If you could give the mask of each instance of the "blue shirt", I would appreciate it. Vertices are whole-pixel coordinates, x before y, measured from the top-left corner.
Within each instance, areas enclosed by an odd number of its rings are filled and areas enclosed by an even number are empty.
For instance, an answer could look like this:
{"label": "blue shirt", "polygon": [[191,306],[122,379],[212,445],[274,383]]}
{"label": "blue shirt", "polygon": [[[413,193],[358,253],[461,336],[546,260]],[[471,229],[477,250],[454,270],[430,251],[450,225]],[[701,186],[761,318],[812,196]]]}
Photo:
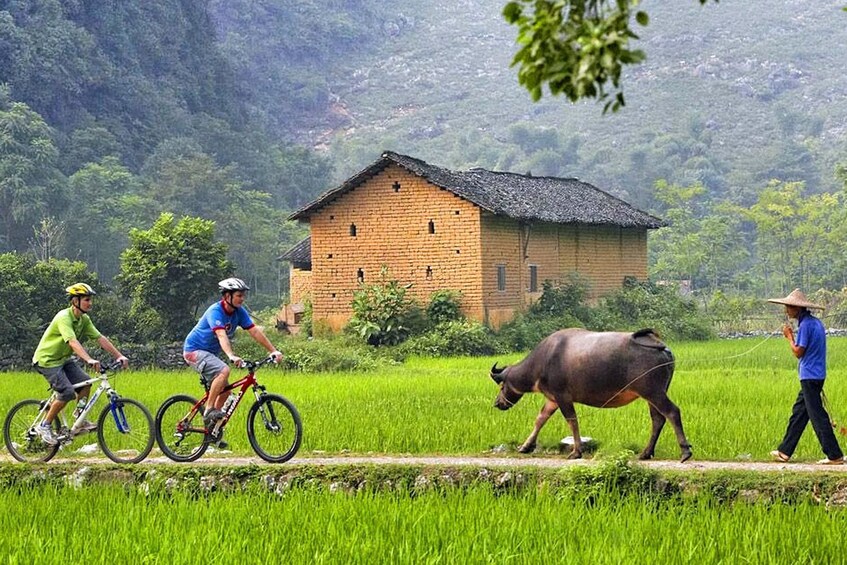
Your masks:
{"label": "blue shirt", "polygon": [[799,361],[799,380],[823,380],[826,376],[826,341],[825,330],[822,322],[805,310],[800,316],[798,322],[798,329],[795,341],[796,346],[805,348],[805,352]]}
{"label": "blue shirt", "polygon": [[246,330],[251,328],[255,325],[244,307],[237,308],[232,314],[227,314],[223,301],[210,305],[185,340],[183,349],[187,352],[202,350],[218,355],[222,349],[215,333],[216,329],[223,329],[231,340],[238,326]]}

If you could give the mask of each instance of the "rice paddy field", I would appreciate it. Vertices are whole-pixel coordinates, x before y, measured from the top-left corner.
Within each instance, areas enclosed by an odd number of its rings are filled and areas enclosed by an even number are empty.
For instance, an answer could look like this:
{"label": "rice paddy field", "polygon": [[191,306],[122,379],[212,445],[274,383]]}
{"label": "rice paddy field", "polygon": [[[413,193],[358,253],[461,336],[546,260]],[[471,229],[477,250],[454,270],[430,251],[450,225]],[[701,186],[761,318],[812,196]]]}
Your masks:
{"label": "rice paddy field", "polygon": [[47,563],[69,558],[87,563],[469,563],[535,563],[542,562],[600,564],[641,563],[843,563],[843,537],[847,522],[847,510],[832,511],[816,504],[726,504],[705,499],[657,501],[608,493],[590,502],[539,490],[504,495],[482,486],[411,496],[397,493],[338,494],[325,490],[299,489],[280,496],[264,493],[217,494],[199,498],[185,494],[153,496],[113,486],[81,489],[0,490],[0,525],[5,533],[0,539],[0,551],[6,563]]}
{"label": "rice paddy field", "polygon": [[[814,478],[807,494],[732,500],[714,496],[715,490],[671,494],[617,487],[615,481],[602,480],[592,489],[559,488],[546,481],[500,490],[488,482],[463,483],[456,487],[335,489],[311,480],[283,490],[251,486],[238,490],[141,488],[131,481],[77,486],[69,482],[10,480],[3,466],[21,475],[22,464],[0,463],[0,552],[6,563],[37,563],[70,558],[89,562],[186,563],[266,562],[321,563],[527,563],[542,560],[573,563],[842,563],[847,506],[822,503]],[[304,441],[295,463],[307,466],[309,457],[346,454],[487,455],[527,459],[514,451],[530,431],[543,399],[529,395],[507,413],[491,407],[498,388],[487,376],[493,362],[515,363],[522,355],[496,358],[418,359],[371,374],[292,374],[269,368],[258,375],[269,391],[282,394],[296,403],[304,422]],[[766,460],[781,438],[797,391],[796,362],[783,338],[765,338],[670,344],[679,362],[669,395],[680,407],[695,460]],[[616,409],[577,407],[582,433],[596,439],[597,448],[586,456],[603,461],[620,460],[641,449],[649,436],[649,415],[644,401]],[[169,394],[200,392],[196,376],[188,371],[141,371],[121,373],[113,382],[118,392],[146,403],[153,413]],[[847,408],[847,338],[829,338],[827,394],[833,418],[844,427]],[[44,378],[34,373],[0,373],[0,414],[22,398],[47,396]],[[252,455],[244,430],[247,405],[242,405],[226,432],[233,456]],[[550,457],[570,430],[558,413],[541,433],[538,451]],[[809,463],[823,457],[813,434],[808,428],[794,458]],[[668,425],[659,442],[656,458],[676,460],[680,452]],[[86,456],[62,451],[55,460],[84,465]],[[826,487],[847,491],[844,478],[830,477]],[[785,484],[792,480],[776,473],[758,481]],[[52,464],[31,467],[33,477],[49,474]],[[736,491],[744,489],[751,476],[740,474]],[[150,473],[150,467],[134,466],[128,473]],[[197,477],[190,464],[177,467]],[[701,480],[692,473],[689,484]]]}
{"label": "rice paddy field", "polygon": [[[492,407],[498,388],[487,375],[494,361],[511,364],[523,358],[519,355],[495,358],[414,359],[400,365],[372,373],[287,374],[272,367],[260,371],[259,379],[271,391],[288,397],[298,408],[304,423],[304,440],[298,456],[345,454],[449,454],[480,455],[493,452],[525,458],[514,450],[528,436],[543,399],[538,395],[527,395],[510,411],[502,412]],[[678,366],[668,394],[681,410],[685,430],[694,449],[694,460],[769,460],[768,452],[778,446],[799,387],[795,360],[783,338],[766,338],[671,344]],[[649,437],[650,421],[646,404],[638,399],[624,408],[600,409],[576,405],[582,435],[596,439],[596,450],[587,457],[613,456],[624,450],[640,452]],[[187,370],[175,372],[132,370],[120,373],[112,383],[121,394],[142,401],[153,413],[169,395],[201,392],[196,375]],[[840,427],[847,425],[847,338],[833,337],[828,340],[828,377],[825,389],[832,415]],[[0,373],[0,415],[22,398],[47,396],[46,383],[38,373]],[[226,431],[233,455],[253,455],[245,434],[245,419],[250,400],[245,399]],[[538,453],[557,453],[559,441],[572,433],[558,412],[540,433]],[[810,427],[800,442],[794,460],[812,462],[823,456]],[[670,426],[665,427],[656,450],[657,459],[677,459],[680,453]],[[64,450],[59,457],[74,456]]]}

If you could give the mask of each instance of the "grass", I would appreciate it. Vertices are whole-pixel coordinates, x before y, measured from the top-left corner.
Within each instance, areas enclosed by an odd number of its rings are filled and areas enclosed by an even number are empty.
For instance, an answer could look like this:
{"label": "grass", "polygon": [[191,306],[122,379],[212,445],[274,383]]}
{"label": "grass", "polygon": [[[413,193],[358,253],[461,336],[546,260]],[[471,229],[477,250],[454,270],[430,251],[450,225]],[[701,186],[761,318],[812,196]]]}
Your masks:
{"label": "grass", "polygon": [[[368,373],[287,373],[271,368],[260,373],[260,380],[271,391],[285,395],[296,404],[304,421],[304,439],[299,456],[319,454],[451,454],[474,455],[498,452],[512,453],[530,431],[543,399],[538,395],[528,395],[514,408],[504,413],[491,407],[497,390],[487,375],[495,358],[456,358],[452,359],[412,359],[403,365]],[[669,394],[681,410],[685,428],[697,460],[765,460],[781,439],[798,388],[796,362],[783,338],[763,338],[671,344],[679,364]],[[641,451],[649,434],[649,417],[645,403],[639,400],[621,409],[600,409],[577,405],[582,435],[594,437],[598,445],[594,456],[609,457],[624,450]],[[118,376],[113,385],[121,394],[138,399],[154,412],[165,398],[175,393],[199,393],[198,377],[188,370],[174,372],[130,371]],[[829,338],[829,374],[825,388],[833,416],[840,426],[847,425],[847,338]],[[46,382],[37,373],[9,373],[0,375],[0,413],[4,413],[21,398],[46,396]],[[558,441],[572,432],[558,413],[548,422],[539,439],[539,453],[558,453]],[[248,404],[243,403],[226,432],[234,454],[251,455],[244,429]],[[794,459],[813,462],[823,456],[811,428],[804,434]],[[670,426],[665,426],[655,454],[658,459],[676,459],[680,453]],[[501,364],[519,361],[521,354],[496,358]]]}
{"label": "grass", "polygon": [[115,485],[81,489],[50,487],[0,491],[0,528],[13,534],[0,538],[0,552],[8,563],[47,562],[73,555],[80,562],[188,563],[269,562],[316,563],[527,563],[554,556],[556,562],[603,564],[646,562],[705,563],[729,562],[818,563],[840,562],[847,512],[809,503],[787,505],[768,503],[725,505],[709,499],[672,498],[665,500],[607,492],[589,503],[578,496],[535,489],[503,493],[485,485],[412,495],[393,492],[334,492],[320,488],[290,490],[281,495],[259,490],[236,494],[213,493],[201,496],[178,493],[145,494],[140,490]]}

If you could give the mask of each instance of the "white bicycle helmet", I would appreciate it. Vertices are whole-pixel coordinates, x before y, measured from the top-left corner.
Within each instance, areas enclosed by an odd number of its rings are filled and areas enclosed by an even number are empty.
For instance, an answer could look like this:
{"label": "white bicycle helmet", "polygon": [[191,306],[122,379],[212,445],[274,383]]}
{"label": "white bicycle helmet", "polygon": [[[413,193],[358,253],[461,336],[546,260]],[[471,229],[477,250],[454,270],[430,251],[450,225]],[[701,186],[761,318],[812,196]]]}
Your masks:
{"label": "white bicycle helmet", "polygon": [[251,289],[242,279],[234,277],[230,277],[223,280],[218,283],[219,289],[222,293],[228,292],[241,291],[247,291]]}

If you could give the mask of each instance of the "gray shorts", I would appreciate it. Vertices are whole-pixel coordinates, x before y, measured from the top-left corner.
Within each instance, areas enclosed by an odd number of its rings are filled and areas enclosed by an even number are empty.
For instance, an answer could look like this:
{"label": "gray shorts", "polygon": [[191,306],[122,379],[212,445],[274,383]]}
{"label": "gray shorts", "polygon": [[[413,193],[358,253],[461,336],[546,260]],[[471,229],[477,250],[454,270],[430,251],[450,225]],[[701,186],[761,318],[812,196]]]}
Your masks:
{"label": "gray shorts", "polygon": [[188,365],[200,374],[200,379],[201,383],[207,391],[215,377],[223,371],[227,366],[218,356],[207,351],[199,350],[188,352],[184,351],[183,356]]}
{"label": "gray shorts", "polygon": [[88,380],[92,377],[83,371],[73,360],[69,360],[59,367],[45,368],[35,365],[36,370],[45,377],[53,390],[56,391],[59,400],[67,402],[76,398],[76,391],[72,385]]}

